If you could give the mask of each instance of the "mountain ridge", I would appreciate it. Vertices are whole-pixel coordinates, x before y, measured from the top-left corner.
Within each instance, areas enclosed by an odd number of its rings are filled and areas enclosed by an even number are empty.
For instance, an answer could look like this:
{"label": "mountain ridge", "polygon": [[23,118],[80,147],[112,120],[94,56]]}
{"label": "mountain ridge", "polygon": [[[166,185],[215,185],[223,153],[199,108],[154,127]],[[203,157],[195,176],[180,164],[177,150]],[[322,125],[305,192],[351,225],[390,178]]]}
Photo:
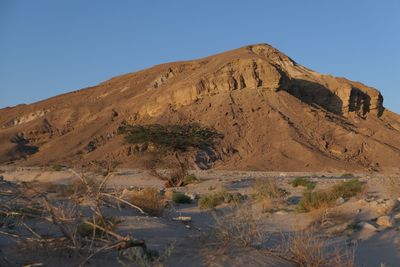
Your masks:
{"label": "mountain ridge", "polygon": [[121,123],[140,124],[154,123],[169,124],[198,123],[215,128],[226,136],[216,151],[193,151],[187,155],[194,167],[211,168],[293,171],[354,170],[399,171],[397,163],[400,159],[400,116],[384,108],[383,97],[379,91],[362,83],[318,73],[299,64],[278,50],[267,44],[255,44],[199,59],[160,64],[137,72],[117,76],[94,86],[50,98],[33,104],[0,109],[0,163],[13,162],[20,165],[43,165],[57,163],[72,164],[79,160],[99,160],[107,156],[115,157],[123,166],[142,167],[145,149],[124,144],[121,137],[116,134],[116,130]]}

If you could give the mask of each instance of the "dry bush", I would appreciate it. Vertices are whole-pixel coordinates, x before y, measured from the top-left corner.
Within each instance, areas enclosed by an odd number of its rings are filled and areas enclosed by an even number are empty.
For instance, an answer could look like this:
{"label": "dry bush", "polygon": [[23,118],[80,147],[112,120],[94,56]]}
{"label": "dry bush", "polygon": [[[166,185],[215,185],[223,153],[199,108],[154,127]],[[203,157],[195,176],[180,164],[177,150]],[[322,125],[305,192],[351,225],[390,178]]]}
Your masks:
{"label": "dry bush", "polygon": [[288,192],[279,186],[277,180],[272,178],[261,178],[256,180],[252,188],[253,190],[253,194],[256,199],[270,199],[279,202],[284,202],[284,201],[288,194]]}
{"label": "dry bush", "polygon": [[289,194],[288,192],[279,186],[277,180],[272,178],[260,178],[255,181],[252,187],[253,193],[253,197],[262,204],[262,211],[267,212],[272,210],[279,206],[286,204],[286,199]]}
{"label": "dry bush", "polygon": [[237,192],[232,193],[225,190],[221,190],[221,191],[213,193],[202,195],[199,200],[198,205],[200,209],[213,209],[219,205],[225,203],[227,203],[237,205],[244,199],[244,196]]}
{"label": "dry bush", "polygon": [[356,267],[355,258],[355,246],[349,247],[344,241],[335,241],[331,238],[319,234],[311,229],[312,230],[307,230],[295,232],[284,235],[283,240],[283,245],[282,250],[285,257],[290,259],[295,262],[300,266],[305,267]]}
{"label": "dry bush", "polygon": [[[115,227],[117,220],[102,213],[104,205],[116,207],[119,202],[126,204],[124,200],[119,197],[120,192],[110,192],[103,187],[109,175],[105,177],[100,181],[91,183],[82,175],[77,175],[81,183],[77,185],[79,190],[72,190],[70,195],[64,198],[52,198],[45,189],[50,187],[44,186],[38,187],[33,183],[20,183],[2,182],[0,189],[0,214],[3,222],[13,227],[0,230],[0,235],[15,238],[19,248],[40,253],[39,249],[44,249],[49,253],[55,250],[62,252],[75,253],[75,255],[82,258],[81,266],[85,264],[96,255],[117,249],[121,251],[134,247],[141,247],[144,254],[149,253],[143,240],[134,239],[131,235],[123,236],[117,233]],[[39,229],[35,229],[32,225],[43,225]],[[140,209],[130,203],[130,206],[134,208]],[[12,225],[9,223],[12,218]]]}
{"label": "dry bush", "polygon": [[257,224],[257,219],[254,215],[251,207],[247,206],[241,206],[228,211],[215,213],[214,214],[215,223],[211,232],[211,238],[217,243],[225,246],[234,245],[232,246],[251,247],[260,247],[262,243],[266,240],[267,234],[261,226]]}
{"label": "dry bush", "polygon": [[156,216],[161,216],[163,212],[164,208],[164,203],[163,198],[160,194],[157,189],[148,187],[149,188],[144,188],[143,190],[137,191],[132,191],[126,196],[127,201],[141,208],[145,212],[151,215]]}

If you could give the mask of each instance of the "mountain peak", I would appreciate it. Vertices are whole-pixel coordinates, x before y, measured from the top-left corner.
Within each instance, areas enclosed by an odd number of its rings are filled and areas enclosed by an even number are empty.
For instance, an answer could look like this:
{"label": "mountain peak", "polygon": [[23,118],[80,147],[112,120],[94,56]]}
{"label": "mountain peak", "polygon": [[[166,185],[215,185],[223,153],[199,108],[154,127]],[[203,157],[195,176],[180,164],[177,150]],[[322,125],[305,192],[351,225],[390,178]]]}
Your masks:
{"label": "mountain peak", "polygon": [[117,134],[118,127],[123,123],[136,124],[160,123],[165,124],[183,124],[195,122],[215,128],[226,136],[215,151],[199,150],[190,155],[193,165],[203,168],[218,167],[228,169],[248,169],[298,171],[337,170],[393,170],[397,168],[400,157],[400,117],[383,108],[383,98],[379,91],[357,82],[318,73],[295,62],[279,50],[267,44],[254,44],[196,60],[162,64],[137,72],[118,76],[96,86],[51,98],[37,103],[0,110],[0,163],[16,161],[16,164],[41,165],[57,162],[71,164],[78,160],[100,160],[106,157],[113,157],[128,167],[142,167],[143,163],[139,152],[147,153],[142,146],[125,145]]}

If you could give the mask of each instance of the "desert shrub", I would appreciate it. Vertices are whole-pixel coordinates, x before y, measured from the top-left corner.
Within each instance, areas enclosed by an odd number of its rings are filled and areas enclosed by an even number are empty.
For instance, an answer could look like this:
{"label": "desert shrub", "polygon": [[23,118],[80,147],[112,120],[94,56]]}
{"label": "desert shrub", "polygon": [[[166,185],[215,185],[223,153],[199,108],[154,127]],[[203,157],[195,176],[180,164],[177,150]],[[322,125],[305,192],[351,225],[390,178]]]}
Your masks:
{"label": "desert shrub", "polygon": [[355,256],[355,247],[353,246],[349,247],[345,242],[335,241],[331,238],[319,234],[311,229],[295,232],[284,235],[283,239],[283,250],[287,258],[289,258],[300,266],[309,267],[331,266],[340,267],[356,267]]}
{"label": "desert shrub", "polygon": [[71,184],[63,185],[53,185],[53,190],[55,190],[62,196],[66,196],[79,195],[77,196],[85,195],[91,191],[95,191],[99,185],[99,183],[93,178],[87,177],[83,177],[83,179],[75,179]]}
{"label": "desert shrub", "polygon": [[312,192],[308,191],[303,193],[303,196],[299,203],[297,207],[298,211],[303,212],[324,208],[326,208],[332,206],[337,198],[331,191],[318,191]]}
{"label": "desert shrub", "polygon": [[[111,216],[106,216],[102,217],[100,216],[96,216],[92,223],[105,229],[111,231],[115,229],[116,227],[121,221],[115,217]],[[102,236],[106,234],[107,234],[99,228],[93,226],[84,222],[83,222],[77,226],[77,234],[83,237],[94,236],[92,235],[98,236]]]}
{"label": "desert shrub", "polygon": [[345,173],[341,175],[341,178],[355,178],[355,175],[352,173]]}
{"label": "desert shrub", "polygon": [[159,175],[157,176],[167,181],[166,182],[166,187],[175,187],[186,186],[186,185],[194,183],[198,181],[197,177],[193,174],[189,174],[186,166],[181,166],[180,168],[176,168],[171,171],[168,176],[162,177]]}
{"label": "desert shrub", "polygon": [[176,203],[185,204],[190,203],[192,202],[190,197],[181,192],[173,192],[172,195],[172,201]]}
{"label": "desert shrub", "polygon": [[346,198],[352,197],[362,192],[364,186],[363,185],[359,180],[355,179],[352,179],[348,181],[344,181],[338,184],[333,187],[333,193],[337,198],[341,197]]}
{"label": "desert shrub", "polygon": [[307,177],[298,177],[289,183],[294,187],[296,187],[300,186],[304,187],[308,190],[313,190],[316,186],[316,182],[312,181]]}
{"label": "desert shrub", "polygon": [[362,192],[363,188],[363,184],[359,181],[353,178],[352,180],[340,182],[339,184],[334,185],[331,189],[323,191],[314,191],[312,192],[308,191],[303,193],[303,196],[298,205],[298,210],[303,212],[306,211],[314,210],[322,208],[326,208],[334,205],[336,200],[341,197],[346,198],[352,197]]}
{"label": "desert shrub", "polygon": [[193,174],[190,174],[186,175],[186,176],[183,181],[183,184],[184,186],[190,184],[198,182],[198,181],[197,177]]}
{"label": "desert shrub", "polygon": [[58,171],[56,172],[61,171],[65,168],[64,167],[63,165],[55,164],[56,165],[52,165],[51,168],[52,171]]}
{"label": "desert shrub", "polygon": [[232,210],[225,212],[214,213],[215,224],[213,226],[210,235],[217,243],[227,246],[228,245],[236,245],[244,247],[250,247],[248,246],[258,247],[265,241],[267,234],[264,228],[257,224],[257,220],[252,211],[251,207],[244,206],[242,207],[237,207]]}
{"label": "desert shrub", "polygon": [[160,148],[164,148],[168,150],[186,150],[190,147],[198,148],[213,147],[216,139],[221,138],[223,135],[210,128],[203,127],[198,124],[170,125],[151,124],[149,125],[123,125],[118,128],[118,134],[124,134],[126,142],[133,144],[143,143],[146,144],[153,144]]}
{"label": "desert shrub", "polygon": [[[180,159],[179,153],[187,150],[190,148],[199,149],[214,148],[217,141],[224,136],[211,128],[205,127],[198,124],[168,125],[151,124],[149,125],[123,125],[118,128],[118,133],[123,134],[126,142],[132,144],[136,144],[153,145],[158,152],[150,165],[153,174],[158,177],[167,180],[166,187],[173,187],[182,186],[188,175],[187,171],[188,167],[186,163]],[[170,177],[164,177],[157,172],[156,165],[160,163],[158,159],[159,155],[166,153],[172,153],[175,157],[179,170],[178,172],[172,173]]]}
{"label": "desert shrub", "polygon": [[202,195],[199,200],[198,204],[200,209],[212,209],[219,205],[223,203],[232,203],[236,205],[241,202],[243,198],[241,194],[239,193],[232,193],[225,191],[222,191],[213,193],[210,194]]}
{"label": "desert shrub", "polygon": [[157,189],[148,187],[149,188],[144,188],[143,190],[130,192],[128,196],[127,197],[127,201],[141,208],[147,213],[151,215],[158,216],[162,215],[164,209],[164,205],[162,196],[160,194]]}
{"label": "desert shrub", "polygon": [[253,193],[254,198],[259,200],[270,199],[278,201],[282,201],[283,200],[287,197],[288,193],[287,191],[280,187],[279,186],[276,180],[271,178],[265,178],[263,179],[257,179],[252,187]]}

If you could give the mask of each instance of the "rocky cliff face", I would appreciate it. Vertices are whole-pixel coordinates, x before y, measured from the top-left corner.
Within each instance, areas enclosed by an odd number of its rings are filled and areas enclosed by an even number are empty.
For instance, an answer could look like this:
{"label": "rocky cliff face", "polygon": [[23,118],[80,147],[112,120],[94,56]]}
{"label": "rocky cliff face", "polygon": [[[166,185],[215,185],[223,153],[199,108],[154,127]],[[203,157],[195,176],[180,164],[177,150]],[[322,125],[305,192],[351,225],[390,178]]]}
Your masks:
{"label": "rocky cliff face", "polygon": [[194,164],[200,166],[241,169],[286,170],[359,169],[396,170],[400,156],[400,117],[383,108],[383,98],[379,91],[357,82],[318,73],[300,65],[273,47],[262,44],[248,46],[198,60],[163,64],[138,72],[117,77],[93,87],[56,97],[30,105],[24,105],[0,110],[0,162],[14,161],[18,164],[48,164],[52,162],[73,162],[79,159],[96,160],[109,156],[117,158],[122,164],[141,167],[138,152],[142,153],[146,151],[125,145],[115,131],[121,123],[181,123],[196,122],[213,127],[225,134],[225,138],[216,151],[197,151],[192,155]]}

